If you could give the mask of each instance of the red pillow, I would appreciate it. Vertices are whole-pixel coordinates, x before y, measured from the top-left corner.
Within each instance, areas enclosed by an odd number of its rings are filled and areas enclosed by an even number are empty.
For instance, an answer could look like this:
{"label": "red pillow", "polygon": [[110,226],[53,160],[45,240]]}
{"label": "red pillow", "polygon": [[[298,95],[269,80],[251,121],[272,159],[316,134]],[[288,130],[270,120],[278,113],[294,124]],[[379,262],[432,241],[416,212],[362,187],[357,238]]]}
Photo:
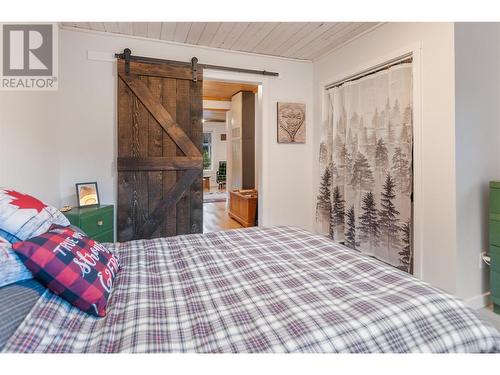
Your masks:
{"label": "red pillow", "polygon": [[115,276],[119,268],[119,263],[117,257],[99,243],[67,227],[52,225],[48,232],[25,241],[15,243],[12,247],[35,278],[55,293],[83,311],[93,315],[105,316],[107,302]]}

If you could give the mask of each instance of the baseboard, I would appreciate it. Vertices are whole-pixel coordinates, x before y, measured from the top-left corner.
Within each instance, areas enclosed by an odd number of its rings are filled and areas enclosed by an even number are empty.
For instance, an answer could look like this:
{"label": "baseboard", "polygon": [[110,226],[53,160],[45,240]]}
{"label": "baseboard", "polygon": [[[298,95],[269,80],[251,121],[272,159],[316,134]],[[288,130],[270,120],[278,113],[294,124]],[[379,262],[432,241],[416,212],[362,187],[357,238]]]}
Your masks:
{"label": "baseboard", "polygon": [[487,306],[491,303],[490,298],[490,292],[485,292],[485,293],[466,299],[465,302],[468,306],[475,309],[479,309],[483,308]]}

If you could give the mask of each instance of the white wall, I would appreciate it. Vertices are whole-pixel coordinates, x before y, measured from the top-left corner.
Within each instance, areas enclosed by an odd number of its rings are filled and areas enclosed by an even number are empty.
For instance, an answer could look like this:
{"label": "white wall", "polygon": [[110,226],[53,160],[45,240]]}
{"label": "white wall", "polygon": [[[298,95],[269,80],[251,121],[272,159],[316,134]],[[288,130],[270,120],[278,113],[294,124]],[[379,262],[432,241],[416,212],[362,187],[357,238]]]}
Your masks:
{"label": "white wall", "polygon": [[212,132],[212,169],[203,171],[204,176],[210,176],[210,184],[212,187],[217,186],[216,177],[216,173],[218,169],[219,165],[219,161],[227,161],[227,141],[221,141],[221,134],[227,134],[227,128],[225,122],[205,122],[203,125],[203,132]]}
{"label": "white wall", "polygon": [[60,146],[59,141],[72,142],[70,134],[65,138],[59,136],[56,122],[57,118],[55,110],[56,92],[0,91],[0,186],[17,189],[22,192],[32,194],[48,204],[59,206],[59,169],[58,150]]}
{"label": "white wall", "polygon": [[456,232],[455,155],[454,106],[454,28],[452,23],[391,23],[382,26],[316,62],[314,66],[314,96],[316,125],[314,135],[314,192],[317,192],[319,129],[319,123],[322,117],[321,85],[347,74],[356,69],[415,45],[421,46],[420,61],[420,72],[416,78],[421,94],[420,100],[421,108],[420,115],[422,128],[417,141],[421,143],[422,154],[420,160],[415,160],[420,166],[422,176],[418,182],[421,187],[420,201],[421,225],[420,241],[423,249],[421,256],[421,277],[436,286],[452,292],[456,292]]}
{"label": "white wall", "polygon": [[470,298],[489,291],[488,269],[479,267],[480,251],[488,251],[488,181],[500,179],[500,23],[456,23],[455,28],[455,65],[456,92],[455,96],[456,120],[456,171],[457,239],[458,265],[457,276],[457,294],[465,298]]}
{"label": "white wall", "polygon": [[[308,229],[312,229],[312,197],[311,174],[312,137],[308,137],[307,143],[302,145],[278,145],[276,141],[276,101],[295,101],[307,103],[308,126],[312,129],[312,63],[302,62],[201,48],[170,44],[129,37],[113,36],[69,30],[60,30],[60,52],[59,103],[60,115],[59,124],[60,140],[65,135],[72,136],[72,142],[60,148],[60,183],[61,203],[75,203],[74,183],[81,181],[98,181],[102,202],[112,203],[116,201],[116,71],[114,62],[88,60],[87,51],[96,52],[107,58],[127,47],[132,49],[133,54],[188,62],[194,55],[203,63],[280,72],[279,78],[266,78],[264,85],[262,119],[260,132],[262,143],[258,145],[261,151],[262,179],[260,198],[263,205],[260,217],[262,224],[296,225]],[[234,76],[222,72],[210,74],[212,78]],[[258,75],[251,78],[262,79]]]}

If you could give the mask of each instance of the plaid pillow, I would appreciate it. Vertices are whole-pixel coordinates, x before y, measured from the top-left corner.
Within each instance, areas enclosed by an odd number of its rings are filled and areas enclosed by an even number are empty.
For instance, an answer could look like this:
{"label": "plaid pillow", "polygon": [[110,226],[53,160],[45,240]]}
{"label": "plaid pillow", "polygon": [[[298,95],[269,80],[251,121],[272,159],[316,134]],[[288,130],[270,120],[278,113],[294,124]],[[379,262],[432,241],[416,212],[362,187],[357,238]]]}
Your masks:
{"label": "plaid pillow", "polygon": [[65,226],[70,225],[69,221],[60,211],[53,207],[48,206],[32,196],[8,189],[0,188],[0,235],[12,243],[30,238],[46,232],[52,224],[57,224]]}
{"label": "plaid pillow", "polygon": [[13,243],[13,249],[20,257],[28,269],[32,271],[33,276],[55,293],[83,311],[93,315],[106,316],[106,306],[114,278],[119,268],[118,258],[102,245],[95,241],[67,227],[53,225],[48,232],[23,242]]}
{"label": "plaid pillow", "polygon": [[0,287],[1,287],[20,281],[33,278],[33,275],[31,273],[24,265],[17,255],[13,252],[11,247],[11,243],[4,238],[0,237]]}

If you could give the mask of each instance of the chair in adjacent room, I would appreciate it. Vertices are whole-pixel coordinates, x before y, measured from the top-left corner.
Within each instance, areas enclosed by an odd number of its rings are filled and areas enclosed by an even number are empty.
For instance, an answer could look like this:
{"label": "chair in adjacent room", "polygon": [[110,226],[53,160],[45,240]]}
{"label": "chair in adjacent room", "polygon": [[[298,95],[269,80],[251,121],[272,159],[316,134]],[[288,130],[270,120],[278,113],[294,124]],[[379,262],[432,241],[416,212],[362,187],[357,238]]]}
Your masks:
{"label": "chair in adjacent room", "polygon": [[225,188],[226,184],[226,170],[227,162],[225,161],[219,161],[219,167],[216,173],[216,181],[218,185],[218,188],[221,189]]}

